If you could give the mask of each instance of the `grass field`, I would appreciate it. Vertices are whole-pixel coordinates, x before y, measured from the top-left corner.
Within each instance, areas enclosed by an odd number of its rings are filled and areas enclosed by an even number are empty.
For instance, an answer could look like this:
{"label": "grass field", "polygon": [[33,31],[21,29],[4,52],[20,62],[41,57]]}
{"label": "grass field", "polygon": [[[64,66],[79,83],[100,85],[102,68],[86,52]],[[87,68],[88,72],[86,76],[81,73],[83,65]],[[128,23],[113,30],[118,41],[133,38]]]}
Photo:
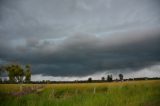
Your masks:
{"label": "grass field", "polygon": [[[50,84],[40,85],[26,84],[20,85],[22,84],[1,84],[0,87],[0,106],[160,106],[160,80],[154,81],[155,80],[151,81],[137,81],[123,82],[101,83],[89,83],[77,84],[79,83],[71,84]],[[15,95],[13,94],[18,92],[28,92],[29,93],[27,93],[20,95]],[[31,90],[33,91],[29,92]]]}

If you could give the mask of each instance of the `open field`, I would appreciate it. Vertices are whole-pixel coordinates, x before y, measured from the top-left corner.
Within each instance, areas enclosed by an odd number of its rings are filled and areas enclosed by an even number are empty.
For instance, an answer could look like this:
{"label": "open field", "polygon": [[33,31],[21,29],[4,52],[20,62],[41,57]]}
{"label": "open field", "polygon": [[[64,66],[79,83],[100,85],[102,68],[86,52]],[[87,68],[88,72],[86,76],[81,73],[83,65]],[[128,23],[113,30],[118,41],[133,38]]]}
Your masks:
{"label": "open field", "polygon": [[46,84],[42,85],[38,84],[1,84],[0,87],[0,106],[160,106],[160,80],[154,80],[150,81],[135,81],[123,82],[101,83],[83,83],[77,84],[79,83],[71,84]]}

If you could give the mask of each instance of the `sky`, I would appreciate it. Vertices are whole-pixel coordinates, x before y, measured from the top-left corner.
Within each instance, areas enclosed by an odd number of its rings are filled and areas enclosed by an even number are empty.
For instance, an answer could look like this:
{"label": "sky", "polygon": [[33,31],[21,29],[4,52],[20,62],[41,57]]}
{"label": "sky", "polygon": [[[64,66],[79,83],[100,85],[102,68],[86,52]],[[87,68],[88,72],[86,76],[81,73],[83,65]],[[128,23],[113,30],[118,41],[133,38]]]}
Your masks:
{"label": "sky", "polygon": [[32,70],[32,80],[41,80],[45,79],[54,80],[68,80],[87,79],[88,77],[92,77],[98,79],[108,74],[112,74],[116,77],[119,73],[123,73],[125,78],[134,77],[160,77],[160,1],[158,0],[86,0],[0,0],[0,65],[11,63],[18,63],[23,65],[27,64],[31,64]]}

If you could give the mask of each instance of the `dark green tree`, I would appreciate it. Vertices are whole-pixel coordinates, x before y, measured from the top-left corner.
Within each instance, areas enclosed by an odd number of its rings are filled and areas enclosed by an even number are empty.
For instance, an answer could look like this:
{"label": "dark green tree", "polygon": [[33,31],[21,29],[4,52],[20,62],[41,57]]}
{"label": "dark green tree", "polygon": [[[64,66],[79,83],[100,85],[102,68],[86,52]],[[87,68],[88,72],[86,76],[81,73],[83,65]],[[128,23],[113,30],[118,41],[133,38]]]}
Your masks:
{"label": "dark green tree", "polygon": [[4,67],[2,66],[0,66],[0,83],[2,83],[2,80],[1,75],[4,71]]}
{"label": "dark green tree", "polygon": [[119,74],[119,77],[120,81],[123,81],[123,74]]}
{"label": "dark green tree", "polygon": [[26,65],[25,68],[26,68],[25,77],[25,82],[30,82],[31,80],[31,72],[30,65]]}
{"label": "dark green tree", "polygon": [[103,77],[100,79],[103,81],[106,79]]}
{"label": "dark green tree", "polygon": [[0,66],[0,76],[4,71],[5,73],[5,67],[4,66]]}
{"label": "dark green tree", "polygon": [[92,78],[90,76],[88,79],[88,82],[92,82]]}
{"label": "dark green tree", "polygon": [[107,78],[107,79],[108,82],[112,82],[113,78],[112,79],[112,75],[108,75]]}
{"label": "dark green tree", "polygon": [[20,65],[16,64],[11,64],[13,65],[9,65],[5,66],[5,68],[8,74],[9,80],[11,82],[18,82],[19,83],[23,81],[24,75],[24,71],[22,67]]}
{"label": "dark green tree", "polygon": [[22,83],[24,80],[24,78],[26,82],[30,82],[31,78],[31,73],[30,66],[28,65],[25,66],[25,68],[18,64],[9,64],[11,65],[7,65],[5,66],[5,70],[8,74],[9,80],[11,83],[19,82],[17,83]]}

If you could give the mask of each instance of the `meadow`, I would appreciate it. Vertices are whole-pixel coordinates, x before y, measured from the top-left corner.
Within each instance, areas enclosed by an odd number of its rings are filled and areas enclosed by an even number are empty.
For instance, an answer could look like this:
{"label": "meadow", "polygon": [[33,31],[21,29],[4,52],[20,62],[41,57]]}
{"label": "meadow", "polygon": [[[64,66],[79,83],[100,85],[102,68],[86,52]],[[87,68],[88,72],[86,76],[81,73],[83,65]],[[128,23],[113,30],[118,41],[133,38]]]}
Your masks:
{"label": "meadow", "polygon": [[144,81],[128,81],[124,82],[96,83],[82,83],[62,84],[0,84],[0,106],[160,106],[160,80],[148,80]]}

